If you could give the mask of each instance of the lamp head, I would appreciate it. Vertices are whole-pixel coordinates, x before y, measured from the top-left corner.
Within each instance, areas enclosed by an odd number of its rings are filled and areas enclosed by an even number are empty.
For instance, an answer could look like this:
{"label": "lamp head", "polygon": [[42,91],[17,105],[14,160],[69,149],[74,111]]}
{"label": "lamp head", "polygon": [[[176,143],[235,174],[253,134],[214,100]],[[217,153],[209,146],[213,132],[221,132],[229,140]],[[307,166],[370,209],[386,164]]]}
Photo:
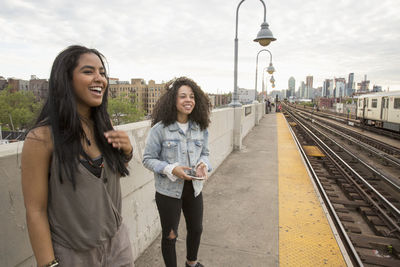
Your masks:
{"label": "lamp head", "polygon": [[272,32],[269,30],[268,25],[269,27],[268,23],[264,22],[261,24],[261,28],[257,35],[257,38],[253,40],[257,43],[258,41],[261,46],[267,46],[269,45],[271,41],[275,41],[277,39],[273,37]]}
{"label": "lamp head", "polygon": [[269,74],[273,74],[275,72],[275,68],[273,67],[272,62],[268,65],[270,66],[267,68],[267,71]]}
{"label": "lamp head", "polygon": [[273,76],[271,76],[270,82],[274,85],[275,80]]}

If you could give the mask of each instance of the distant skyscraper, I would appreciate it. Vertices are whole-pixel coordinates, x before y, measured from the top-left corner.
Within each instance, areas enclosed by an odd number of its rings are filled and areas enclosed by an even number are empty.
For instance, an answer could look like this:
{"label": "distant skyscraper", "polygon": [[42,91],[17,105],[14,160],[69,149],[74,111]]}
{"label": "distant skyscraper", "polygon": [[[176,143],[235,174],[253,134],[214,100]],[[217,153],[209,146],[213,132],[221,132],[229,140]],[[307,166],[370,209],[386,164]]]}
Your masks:
{"label": "distant skyscraper", "polygon": [[294,77],[290,77],[288,81],[288,87],[289,91],[288,89],[289,93],[288,91],[289,96],[295,96],[295,79]]}
{"label": "distant skyscraper", "polygon": [[343,97],[345,96],[345,92],[346,82],[345,78],[335,78],[335,96],[336,98]]}
{"label": "distant skyscraper", "polygon": [[330,81],[332,80],[326,79],[325,80],[323,83],[322,92],[322,97],[329,97],[330,95],[330,87],[331,83]]}
{"label": "distant skyscraper", "polygon": [[333,82],[333,79],[327,79],[328,83],[328,85],[327,89],[328,95],[326,96],[331,97],[335,97],[335,95],[334,86],[335,86]]}
{"label": "distant skyscraper", "polygon": [[313,76],[307,76],[306,79],[306,83],[305,88],[306,86],[305,90],[306,88],[305,98],[312,98],[313,90]]}
{"label": "distant skyscraper", "polygon": [[362,82],[357,84],[358,86],[358,91],[361,92],[368,92],[369,90],[369,85],[370,81],[366,79],[368,78],[367,77],[366,74],[364,77],[364,81],[360,81]]}
{"label": "distant skyscraper", "polygon": [[348,80],[348,82],[346,84],[346,94],[344,95],[348,96],[351,96],[354,92],[354,73],[349,73]]}
{"label": "distant skyscraper", "polygon": [[301,85],[299,89],[300,93],[300,98],[307,98],[306,93],[306,87],[304,81],[303,82],[302,80]]}
{"label": "distant skyscraper", "polygon": [[313,88],[313,76],[307,76],[306,79],[306,86],[310,88]]}

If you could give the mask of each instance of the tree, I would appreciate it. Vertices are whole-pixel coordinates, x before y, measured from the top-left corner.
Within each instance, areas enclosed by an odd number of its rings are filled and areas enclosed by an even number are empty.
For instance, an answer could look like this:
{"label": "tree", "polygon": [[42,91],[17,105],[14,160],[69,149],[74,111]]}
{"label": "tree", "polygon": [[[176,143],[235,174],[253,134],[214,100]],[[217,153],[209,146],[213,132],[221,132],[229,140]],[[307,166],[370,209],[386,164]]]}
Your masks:
{"label": "tree", "polygon": [[4,131],[5,130],[23,130],[29,128],[32,124],[37,116],[42,106],[42,102],[38,102],[35,98],[33,93],[29,91],[23,91],[11,92],[10,87],[8,87],[0,92],[0,123]]}
{"label": "tree", "polygon": [[141,102],[135,101],[135,96],[132,94],[122,94],[115,98],[108,98],[108,113],[109,113],[114,125],[118,125],[123,124],[139,121],[144,117],[145,113],[142,108]]}

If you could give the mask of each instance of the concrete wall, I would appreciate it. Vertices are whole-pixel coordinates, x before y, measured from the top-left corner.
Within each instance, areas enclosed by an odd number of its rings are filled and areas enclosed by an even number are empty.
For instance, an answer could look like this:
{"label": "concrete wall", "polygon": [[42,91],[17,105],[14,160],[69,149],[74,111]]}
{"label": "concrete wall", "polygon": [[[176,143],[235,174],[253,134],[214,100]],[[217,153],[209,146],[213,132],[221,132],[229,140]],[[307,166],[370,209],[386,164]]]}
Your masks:
{"label": "concrete wall", "polygon": [[[247,105],[243,106],[242,112],[241,114],[242,136],[246,136],[251,129],[253,128],[255,121],[256,116],[255,111],[255,105],[251,104],[252,105]],[[249,112],[247,111],[246,113],[246,108],[251,110],[249,114],[245,114]]]}
{"label": "concrete wall", "polygon": [[[141,162],[146,137],[150,127],[150,120],[118,126],[118,128],[127,132],[134,148],[134,158],[129,164],[131,175],[121,180],[122,193],[123,197],[122,214],[125,222],[129,228],[134,257],[136,258],[151,244],[161,231],[159,220],[154,198],[154,179],[153,174],[142,166]],[[36,266],[34,257],[30,245],[26,224],[20,177],[20,159],[23,142],[0,145],[0,229],[0,266]],[[259,122],[265,110],[263,103],[255,105],[247,105],[240,108],[229,108],[219,109],[212,112],[209,133],[210,160],[215,170],[231,152],[235,146],[240,149],[242,138]],[[251,107],[252,112],[245,117],[245,107]],[[235,142],[234,132],[239,133]],[[239,129],[234,129],[236,123]]]}

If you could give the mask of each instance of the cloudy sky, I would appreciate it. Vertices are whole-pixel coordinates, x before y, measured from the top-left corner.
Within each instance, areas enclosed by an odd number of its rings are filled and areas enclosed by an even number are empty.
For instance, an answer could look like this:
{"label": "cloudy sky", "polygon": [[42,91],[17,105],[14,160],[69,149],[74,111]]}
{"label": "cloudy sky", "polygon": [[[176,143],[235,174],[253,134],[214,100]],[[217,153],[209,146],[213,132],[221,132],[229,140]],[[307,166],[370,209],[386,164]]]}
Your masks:
{"label": "cloudy sky", "polygon": [[[31,73],[41,78],[48,78],[52,62],[57,54],[68,45],[79,44],[98,49],[107,57],[110,75],[124,81],[133,78],[153,79],[158,83],[182,75],[192,77],[206,91],[212,93],[233,91],[235,18],[238,0],[223,1],[219,0],[100,0],[60,1],[44,0],[0,0],[0,76],[29,80]],[[307,75],[314,75],[314,87],[322,86],[324,78],[347,77],[350,72],[354,72],[356,82],[363,80],[365,73],[372,84],[382,85],[383,89],[400,90],[400,1],[396,0],[275,0],[265,1],[267,9],[267,21],[274,36],[278,39],[265,48],[254,42],[263,20],[263,6],[258,0],[247,0],[240,6],[238,34],[239,41],[238,86],[244,88],[253,89],[255,85],[256,55],[263,48],[270,50],[275,68],[276,89],[287,89],[289,76],[295,77],[297,88]],[[269,63],[270,55],[263,51],[259,57],[258,91],[261,90],[262,69]],[[271,78],[266,73],[265,80]],[[272,90],[268,83],[267,91]]]}

